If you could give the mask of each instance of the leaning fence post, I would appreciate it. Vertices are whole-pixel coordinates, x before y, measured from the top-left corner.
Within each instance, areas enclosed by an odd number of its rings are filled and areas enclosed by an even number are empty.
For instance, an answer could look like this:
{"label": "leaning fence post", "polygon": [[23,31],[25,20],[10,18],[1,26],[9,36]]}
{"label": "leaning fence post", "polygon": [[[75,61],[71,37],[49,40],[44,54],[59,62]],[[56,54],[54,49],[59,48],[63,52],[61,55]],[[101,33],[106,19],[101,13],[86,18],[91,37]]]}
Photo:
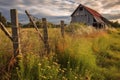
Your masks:
{"label": "leaning fence post", "polygon": [[42,41],[43,41],[43,38],[36,24],[33,20],[31,16],[26,9],[25,12],[27,15],[31,23],[32,23],[36,30],[38,34]]}
{"label": "leaning fence post", "polygon": [[43,29],[43,34],[44,40],[45,52],[47,52],[48,55],[50,52],[49,44],[48,39],[48,35],[47,22],[46,18],[42,18],[42,22],[43,26],[42,25]]}
{"label": "leaning fence post", "polygon": [[11,16],[12,30],[13,46],[14,52],[14,57],[15,57],[19,54],[21,53],[20,44],[19,30],[19,26],[18,17],[18,13],[16,9],[12,9],[10,10]]}
{"label": "leaning fence post", "polygon": [[60,23],[61,29],[61,34],[64,39],[64,22],[65,21],[61,20],[61,25]]}

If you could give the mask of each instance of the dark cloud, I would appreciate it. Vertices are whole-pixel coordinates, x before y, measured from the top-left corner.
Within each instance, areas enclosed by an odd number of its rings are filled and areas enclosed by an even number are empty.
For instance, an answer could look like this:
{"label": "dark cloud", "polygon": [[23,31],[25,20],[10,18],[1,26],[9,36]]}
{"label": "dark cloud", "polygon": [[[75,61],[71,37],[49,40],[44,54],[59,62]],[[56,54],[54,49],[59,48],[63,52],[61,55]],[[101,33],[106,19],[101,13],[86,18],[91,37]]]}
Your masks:
{"label": "dark cloud", "polygon": [[48,21],[49,21],[53,23],[59,24],[62,19],[63,21],[64,19],[65,23],[70,23],[70,17],[68,16],[58,16],[60,17],[56,16],[51,16],[47,17]]}
{"label": "dark cloud", "polygon": [[120,14],[102,14],[103,16],[110,20],[120,19]]}
{"label": "dark cloud", "polygon": [[[120,7],[120,0],[112,2],[105,4],[107,5],[105,5],[102,7],[106,9],[119,5]],[[104,3],[106,3],[105,0]]]}
{"label": "dark cloud", "polygon": [[97,3],[96,5],[94,0],[94,3],[90,1],[88,1],[83,4],[85,5],[96,6],[97,6]]}

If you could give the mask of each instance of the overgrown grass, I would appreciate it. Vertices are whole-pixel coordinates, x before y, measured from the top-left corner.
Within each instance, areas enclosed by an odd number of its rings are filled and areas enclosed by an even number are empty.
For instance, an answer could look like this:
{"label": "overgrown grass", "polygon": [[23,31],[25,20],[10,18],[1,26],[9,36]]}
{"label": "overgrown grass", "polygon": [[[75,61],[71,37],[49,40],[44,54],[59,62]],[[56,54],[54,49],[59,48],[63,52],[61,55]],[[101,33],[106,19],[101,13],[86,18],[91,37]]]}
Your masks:
{"label": "overgrown grass", "polygon": [[[22,55],[18,55],[17,58],[19,58],[18,64],[16,65],[9,71],[8,72],[6,68],[4,68],[8,63],[13,54],[12,50],[12,43],[4,34],[0,29],[0,62],[0,71],[1,69],[0,76],[0,80],[4,80],[8,79],[13,80],[119,80],[120,78],[120,29],[113,29],[109,28],[108,30],[97,30],[95,29],[82,24],[83,25],[77,24],[72,24],[67,27],[66,28],[65,38],[62,38],[59,28],[49,28],[49,41],[51,52],[51,54],[46,56],[42,56],[44,55],[44,47],[43,42],[39,39],[38,35],[34,29],[21,29],[21,43]],[[42,34],[42,30],[40,30],[41,32]]]}

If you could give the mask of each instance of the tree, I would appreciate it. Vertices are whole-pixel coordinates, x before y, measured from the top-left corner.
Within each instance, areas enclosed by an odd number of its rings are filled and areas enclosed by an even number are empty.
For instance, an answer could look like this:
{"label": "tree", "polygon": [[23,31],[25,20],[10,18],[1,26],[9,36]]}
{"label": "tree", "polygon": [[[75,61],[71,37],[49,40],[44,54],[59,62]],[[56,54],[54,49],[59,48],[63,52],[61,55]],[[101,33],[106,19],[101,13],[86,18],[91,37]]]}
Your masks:
{"label": "tree", "polygon": [[0,14],[0,20],[6,27],[7,25],[7,21],[5,17]]}
{"label": "tree", "polygon": [[42,22],[41,21],[37,21],[36,24],[38,28],[41,28],[42,26]]}
{"label": "tree", "polygon": [[7,27],[12,27],[12,26],[11,22],[7,22]]}
{"label": "tree", "polygon": [[111,26],[117,28],[119,27],[120,29],[120,23],[117,21],[113,22],[111,22]]}

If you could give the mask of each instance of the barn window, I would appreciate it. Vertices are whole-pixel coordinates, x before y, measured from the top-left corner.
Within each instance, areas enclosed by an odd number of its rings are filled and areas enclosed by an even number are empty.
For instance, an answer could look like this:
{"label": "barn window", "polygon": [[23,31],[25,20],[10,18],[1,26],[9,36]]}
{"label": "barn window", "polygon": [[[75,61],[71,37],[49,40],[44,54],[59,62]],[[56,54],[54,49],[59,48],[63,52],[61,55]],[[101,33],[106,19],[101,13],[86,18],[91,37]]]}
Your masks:
{"label": "barn window", "polygon": [[82,11],[83,9],[83,7],[80,7],[79,10]]}
{"label": "barn window", "polygon": [[96,21],[93,17],[93,22],[97,22]]}

